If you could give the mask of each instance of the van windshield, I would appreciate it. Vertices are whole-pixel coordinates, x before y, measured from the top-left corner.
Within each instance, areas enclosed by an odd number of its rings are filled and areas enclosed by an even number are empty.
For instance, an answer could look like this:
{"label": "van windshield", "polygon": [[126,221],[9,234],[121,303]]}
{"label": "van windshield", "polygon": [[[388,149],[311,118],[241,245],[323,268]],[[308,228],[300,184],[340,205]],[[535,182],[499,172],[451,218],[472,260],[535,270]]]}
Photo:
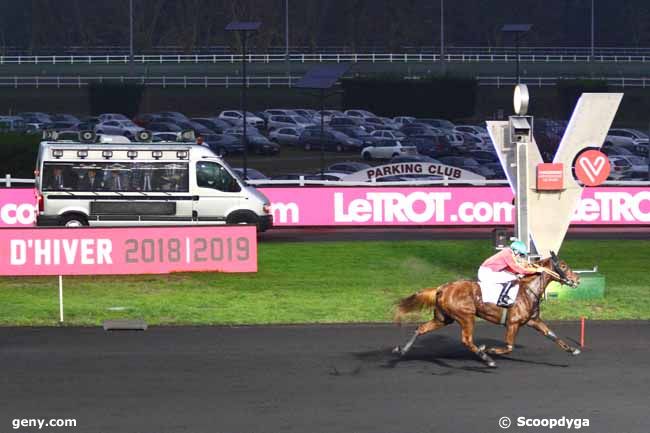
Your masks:
{"label": "van windshield", "polygon": [[241,191],[240,183],[238,182],[238,178],[232,175],[219,163],[208,161],[198,161],[196,167],[196,175],[197,185],[200,187],[214,189],[224,192],[237,192]]}

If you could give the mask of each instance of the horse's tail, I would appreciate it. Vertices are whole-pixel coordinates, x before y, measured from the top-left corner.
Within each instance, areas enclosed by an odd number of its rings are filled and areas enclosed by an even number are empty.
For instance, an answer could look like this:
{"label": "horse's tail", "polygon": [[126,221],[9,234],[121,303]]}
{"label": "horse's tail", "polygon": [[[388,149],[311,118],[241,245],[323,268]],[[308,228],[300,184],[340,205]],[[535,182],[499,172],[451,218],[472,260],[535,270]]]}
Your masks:
{"label": "horse's tail", "polygon": [[436,304],[438,288],[427,288],[400,300],[397,305],[394,316],[394,321],[398,323],[401,322],[402,318],[409,313],[419,311],[425,308],[433,308]]}

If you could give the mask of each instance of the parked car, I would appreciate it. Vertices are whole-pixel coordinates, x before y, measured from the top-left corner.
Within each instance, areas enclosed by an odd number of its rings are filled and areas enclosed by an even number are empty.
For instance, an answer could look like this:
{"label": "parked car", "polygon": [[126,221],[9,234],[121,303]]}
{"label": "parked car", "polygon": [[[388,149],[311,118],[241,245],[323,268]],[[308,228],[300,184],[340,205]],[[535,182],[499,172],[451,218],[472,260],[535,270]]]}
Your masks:
{"label": "parked car", "polygon": [[76,123],[80,123],[80,119],[77,117],[73,115],[64,113],[56,113],[58,114],[54,114],[50,115],[50,119],[54,122],[65,122]]}
{"label": "parked car", "polygon": [[22,132],[26,130],[26,125],[24,119],[20,117],[16,116],[0,116],[0,131]]}
{"label": "parked car", "polygon": [[244,148],[240,138],[231,135],[219,134],[206,134],[201,136],[205,144],[216,154],[220,156],[225,156],[230,154],[243,152]]}
{"label": "parked car", "polygon": [[329,126],[334,127],[358,127],[360,123],[351,118],[347,117],[344,117],[336,116],[331,118],[329,122]]}
{"label": "parked car", "polygon": [[414,146],[405,146],[400,141],[394,140],[381,140],[379,143],[363,148],[360,155],[366,160],[379,159],[389,159],[401,155],[413,155],[417,154],[417,148]]}
{"label": "parked car", "polygon": [[646,145],[650,142],[648,135],[644,132],[634,129],[617,128],[613,128],[608,131],[608,136],[613,137],[625,137],[633,140],[636,145]]}
{"label": "parked car", "polygon": [[486,128],[481,126],[467,125],[458,125],[453,128],[454,132],[465,133],[470,134],[485,141],[490,141],[490,137],[488,132]]}
{"label": "parked car", "polygon": [[299,143],[302,130],[294,127],[285,127],[283,128],[279,128],[273,131],[269,132],[269,139],[272,141],[282,145],[297,146]]}
{"label": "parked car", "polygon": [[370,126],[376,130],[398,130],[399,126],[395,123],[385,118],[373,117],[369,118],[365,118],[362,125],[366,126]]}
{"label": "parked car", "polygon": [[148,127],[151,123],[162,122],[166,122],[168,119],[156,113],[145,113],[143,114],[139,114],[134,117],[133,122],[139,126],[148,129]]}
{"label": "parked car", "polygon": [[268,109],[263,111],[267,118],[273,116],[294,116],[298,114],[294,111],[289,109]]}
{"label": "parked car", "polygon": [[490,163],[485,163],[484,166],[491,170],[495,173],[492,177],[492,179],[497,179],[501,180],[506,179],[506,176],[504,172],[500,162],[492,162]]}
{"label": "parked car", "polygon": [[214,117],[206,117],[202,118],[191,118],[190,121],[197,123],[208,129],[213,132],[219,134],[223,134],[225,130],[231,127],[231,125],[224,121],[218,118]]}
{"label": "parked car", "polygon": [[77,130],[77,126],[80,122],[60,121],[55,121],[49,125],[49,129],[57,131],[70,130]]}
{"label": "parked car", "polygon": [[638,155],[630,148],[619,145],[613,145],[609,143],[605,143],[600,150],[608,156],[639,156],[643,158],[643,155]]}
{"label": "parked car", "polygon": [[374,137],[370,134],[363,128],[356,126],[334,126],[331,128],[341,132],[349,137],[362,141],[363,147],[372,145],[378,142],[379,140],[378,138]]}
{"label": "parked car", "polygon": [[389,163],[423,163],[442,164],[439,160],[426,155],[399,155],[392,158]]}
{"label": "parked car", "polygon": [[348,150],[358,151],[362,147],[363,143],[362,141],[350,137],[336,130],[329,128],[323,131],[323,135],[322,135],[319,127],[313,127],[309,128],[306,128],[302,133],[299,140],[300,145],[306,150],[318,150],[323,146],[325,150],[330,151],[342,152]]}
{"label": "parked car", "polygon": [[393,118],[393,122],[398,125],[399,129],[400,128],[404,126],[415,122],[416,118],[415,117],[407,116],[399,116]]}
{"label": "parked car", "polygon": [[154,122],[147,125],[147,129],[153,132],[168,132],[179,133],[184,130],[178,125],[174,123],[170,122]]}
{"label": "parked car", "polygon": [[121,135],[133,138],[139,132],[144,130],[144,128],[138,126],[129,120],[108,120],[100,122],[96,125],[94,129],[97,134],[115,135]]}
{"label": "parked car", "polygon": [[310,126],[314,126],[313,122],[301,116],[295,115],[271,115],[268,119],[267,123],[267,127],[269,131],[273,131],[275,129],[283,127],[294,127],[298,129],[303,129]]}
{"label": "parked car", "polygon": [[189,120],[189,118],[185,115],[179,112],[171,111],[166,111],[157,113],[162,119],[168,120],[166,121],[181,122],[185,122]]}
{"label": "parked car", "polygon": [[447,130],[453,130],[456,126],[451,122],[444,119],[422,118],[418,118],[416,122],[428,124],[433,127],[442,129]]}
{"label": "parked car", "polygon": [[161,142],[176,142],[180,141],[180,132],[152,132],[152,142],[156,143]]}
{"label": "parked car", "polygon": [[[329,123],[334,117],[345,117],[345,116],[342,111],[336,110],[323,110],[323,119],[325,123]],[[320,112],[316,113],[320,116]]]}
{"label": "parked car", "polygon": [[399,131],[408,136],[428,136],[439,135],[433,129],[427,125],[423,124],[412,123],[402,126]]}
{"label": "parked car", "polygon": [[98,116],[99,122],[116,121],[130,121],[130,119],[124,115],[119,113],[103,113]]}
{"label": "parked car", "polygon": [[498,158],[496,153],[487,151],[472,151],[464,155],[473,158],[481,164],[493,163],[498,162]]}
{"label": "parked car", "polygon": [[[248,150],[258,154],[273,155],[280,153],[280,146],[276,143],[271,142],[270,140],[257,132],[247,130],[247,134],[246,134]],[[242,131],[232,130],[227,130],[232,132],[227,134],[235,137],[240,140],[242,139],[243,133]]]}
{"label": "parked car", "polygon": [[246,175],[245,179],[244,178],[244,172],[243,168],[233,168],[233,170],[241,179],[247,180],[269,180],[270,178],[259,171],[253,168],[247,167],[246,171]]}
{"label": "parked car", "polygon": [[470,171],[485,177],[489,179],[493,178],[497,174],[489,168],[478,163],[475,159],[466,157],[458,156],[448,156],[439,158],[440,161],[444,164],[456,167]]}
{"label": "parked car", "polygon": [[355,120],[359,123],[363,123],[366,119],[370,118],[374,118],[379,117],[372,113],[366,110],[356,109],[352,109],[344,111],[344,115]]}
{"label": "parked car", "polygon": [[327,167],[325,171],[332,172],[344,173],[348,174],[353,173],[367,169],[372,167],[370,165],[365,163],[359,162],[353,162],[347,161],[349,162],[342,162],[333,164]]}
{"label": "parked car", "polygon": [[632,138],[619,135],[607,135],[604,143],[602,147],[610,147],[624,148],[637,155],[643,156],[647,155],[647,143],[641,143],[636,141]]}
{"label": "parked car", "polygon": [[214,131],[206,127],[200,123],[191,120],[185,121],[179,121],[177,120],[172,122],[179,126],[182,130],[187,131],[189,130],[194,131],[195,135],[203,135],[214,134]]}
{"label": "parked car", "polygon": [[48,114],[41,112],[22,112],[15,115],[21,118],[27,123],[32,123],[47,124],[52,122],[51,118]]}
{"label": "parked car", "polygon": [[458,150],[456,147],[451,145],[446,135],[433,135],[429,136],[409,136],[402,142],[408,145],[416,146],[418,153],[434,157],[458,155]]}
{"label": "parked car", "polygon": [[407,137],[405,134],[399,131],[391,130],[376,130],[371,133],[371,136],[381,140],[403,140]]}
{"label": "parked car", "polygon": [[[242,111],[234,110],[227,110],[221,112],[218,117],[223,120],[234,126],[239,126],[243,125],[243,120],[244,116]],[[256,126],[254,127],[262,128],[266,125],[264,119],[257,116],[250,112],[247,112],[246,119],[247,125]]]}

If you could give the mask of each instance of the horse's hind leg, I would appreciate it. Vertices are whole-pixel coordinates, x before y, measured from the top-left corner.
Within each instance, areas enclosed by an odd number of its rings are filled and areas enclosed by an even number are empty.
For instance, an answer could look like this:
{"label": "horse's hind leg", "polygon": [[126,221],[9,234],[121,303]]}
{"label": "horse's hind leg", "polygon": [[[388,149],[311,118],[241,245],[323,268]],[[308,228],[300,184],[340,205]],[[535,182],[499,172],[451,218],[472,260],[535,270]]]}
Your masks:
{"label": "horse's hind leg", "polygon": [[520,326],[519,324],[508,324],[506,330],[506,334],[505,339],[506,347],[492,347],[487,349],[486,352],[490,354],[501,355],[508,354],[512,352],[514,347],[514,342],[518,331]]}
{"label": "horse's hind leg", "polygon": [[461,335],[462,343],[471,351],[475,354],[490,367],[496,367],[496,363],[494,361],[490,356],[485,353],[485,346],[477,347],[473,341],[474,321],[473,317],[469,318],[457,319],[458,322],[461,327]]}
{"label": "horse's hind leg", "polygon": [[526,324],[530,326],[535,329],[554,342],[560,347],[564,350],[570,353],[575,356],[581,353],[580,349],[571,346],[561,339],[550,329],[546,323],[539,319],[530,319]]}
{"label": "horse's hind leg", "polygon": [[393,353],[399,354],[400,356],[404,356],[409,351],[416,340],[419,336],[433,331],[442,328],[448,324],[444,321],[435,318],[419,326],[412,336],[403,347],[398,346],[393,349]]}

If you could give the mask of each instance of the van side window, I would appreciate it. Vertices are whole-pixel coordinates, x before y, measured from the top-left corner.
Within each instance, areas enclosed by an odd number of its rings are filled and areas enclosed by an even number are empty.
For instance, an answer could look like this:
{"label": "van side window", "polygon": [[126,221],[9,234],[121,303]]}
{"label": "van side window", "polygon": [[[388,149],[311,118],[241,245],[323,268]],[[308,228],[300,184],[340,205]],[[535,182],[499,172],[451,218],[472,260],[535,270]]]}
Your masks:
{"label": "van side window", "polygon": [[215,189],[224,192],[239,192],[241,189],[235,178],[229,174],[224,167],[217,163],[205,161],[199,161],[196,166],[197,185],[200,187]]}
{"label": "van side window", "polygon": [[157,162],[153,163],[141,162],[45,162],[43,167],[42,184],[43,191],[58,191],[63,190],[80,192],[84,191],[127,192],[189,192],[189,185],[188,162]]}

